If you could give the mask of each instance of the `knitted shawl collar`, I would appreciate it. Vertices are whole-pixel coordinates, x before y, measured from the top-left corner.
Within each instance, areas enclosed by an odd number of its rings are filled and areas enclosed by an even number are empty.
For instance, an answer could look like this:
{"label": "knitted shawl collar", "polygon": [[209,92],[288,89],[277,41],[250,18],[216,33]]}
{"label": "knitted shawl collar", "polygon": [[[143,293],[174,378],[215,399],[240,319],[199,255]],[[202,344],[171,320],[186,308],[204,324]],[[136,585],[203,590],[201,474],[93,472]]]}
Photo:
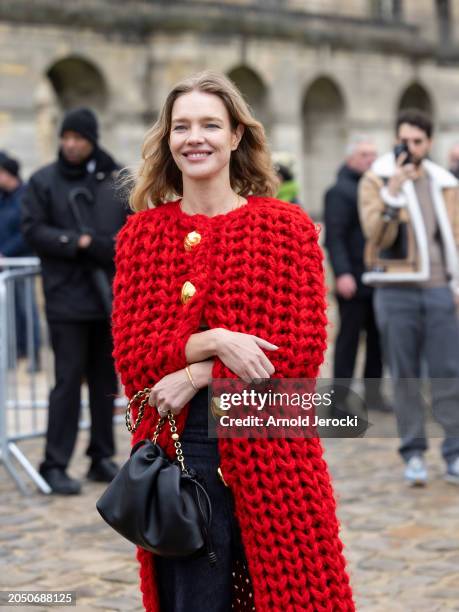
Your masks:
{"label": "knitted shawl collar", "polygon": [[[317,242],[317,229],[300,207],[270,198],[249,197],[247,204],[231,212],[213,217],[183,214],[177,202],[170,202],[132,216],[119,234],[117,242],[113,324],[114,358],[128,397],[186,365],[185,348],[189,336],[198,331],[202,314],[211,328],[220,327],[260,336],[281,347],[266,353],[276,369],[275,378],[316,378],[327,342],[322,254]],[[254,597],[236,603],[236,611],[255,608],[256,612],[291,611],[354,611],[354,606],[342,550],[332,488],[319,439],[220,439],[219,446],[222,473],[235,499],[235,512],[241,531]],[[143,603],[147,612],[160,612],[153,554],[138,548]],[[158,418],[156,410],[149,408],[139,429],[133,437],[133,443],[152,435]],[[215,357],[212,378],[235,378],[234,374]],[[191,281],[197,293],[184,305],[179,298],[184,281]],[[188,252],[184,247],[184,239],[191,230],[201,233],[201,241]],[[168,432],[164,431],[157,441],[172,457],[174,453]],[[234,580],[247,591],[245,568],[236,568]],[[183,431],[189,408],[188,403],[176,420],[179,432]]]}

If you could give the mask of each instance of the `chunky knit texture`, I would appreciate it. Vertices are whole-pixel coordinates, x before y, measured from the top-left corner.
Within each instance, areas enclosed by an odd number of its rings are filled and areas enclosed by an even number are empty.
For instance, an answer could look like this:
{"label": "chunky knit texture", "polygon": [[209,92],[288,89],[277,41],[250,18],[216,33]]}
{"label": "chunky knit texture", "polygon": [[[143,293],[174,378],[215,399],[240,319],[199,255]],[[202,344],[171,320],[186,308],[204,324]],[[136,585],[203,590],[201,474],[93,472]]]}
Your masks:
{"label": "chunky knit texture", "polygon": [[[247,204],[227,214],[212,217],[183,214],[177,202],[170,202],[132,216],[118,236],[117,245],[113,324],[116,364],[128,396],[186,365],[185,346],[190,335],[197,332],[203,315],[211,328],[219,327],[260,336],[279,346],[279,350],[265,352],[276,369],[275,378],[315,378],[323,358],[326,342],[326,325],[322,254],[317,243],[317,230],[302,208],[270,198],[250,197]],[[288,612],[353,611],[354,607],[343,555],[332,488],[320,440],[311,439],[219,439],[221,469],[235,499],[236,516],[240,525],[253,591],[256,612]],[[144,606],[147,612],[160,612],[153,555],[139,548],[140,572]],[[152,434],[158,418],[156,409],[148,407],[143,423],[133,438],[133,443]],[[198,292],[185,306],[180,299],[182,285],[187,279],[194,284]],[[216,357],[212,374],[214,378],[235,378],[234,374]],[[184,249],[184,237],[194,229],[202,235],[202,241],[188,252]],[[165,430],[158,441],[173,456],[169,433]],[[177,419],[179,432],[183,431],[189,408],[188,403]],[[240,604],[233,609],[249,609]]]}

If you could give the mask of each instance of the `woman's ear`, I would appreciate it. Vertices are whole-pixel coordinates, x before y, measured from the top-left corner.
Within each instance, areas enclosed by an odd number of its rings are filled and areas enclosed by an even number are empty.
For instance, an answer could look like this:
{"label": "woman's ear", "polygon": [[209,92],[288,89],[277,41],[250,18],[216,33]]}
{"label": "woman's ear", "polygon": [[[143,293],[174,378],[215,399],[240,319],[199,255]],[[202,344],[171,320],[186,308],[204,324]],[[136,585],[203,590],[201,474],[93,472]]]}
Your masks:
{"label": "woman's ear", "polygon": [[236,128],[233,133],[232,146],[232,150],[235,151],[238,147],[243,135],[245,127],[241,124],[239,124]]}

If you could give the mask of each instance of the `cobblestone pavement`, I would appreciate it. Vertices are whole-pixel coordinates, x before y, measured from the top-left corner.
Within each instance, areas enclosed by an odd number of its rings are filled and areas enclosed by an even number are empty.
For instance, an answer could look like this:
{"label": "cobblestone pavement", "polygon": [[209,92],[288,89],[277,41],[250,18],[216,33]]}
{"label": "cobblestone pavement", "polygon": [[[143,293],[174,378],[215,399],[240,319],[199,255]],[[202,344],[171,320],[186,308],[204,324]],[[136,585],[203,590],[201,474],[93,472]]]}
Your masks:
{"label": "cobblestone pavement", "polygon": [[[442,481],[443,466],[439,456],[439,439],[433,439],[428,457],[431,481],[426,489],[407,489],[401,478],[401,464],[396,452],[396,439],[325,439],[326,454],[334,479],[344,542],[358,610],[364,612],[409,612],[459,610],[459,489]],[[23,590],[73,590],[77,592],[77,611],[141,610],[134,549],[106,526],[95,511],[95,502],[105,486],[84,482],[84,495],[72,498],[47,497],[35,492],[29,497],[20,496],[2,469],[0,475],[0,548],[0,588]],[[84,452],[87,432],[81,432],[77,451],[69,473],[83,478],[87,467]],[[41,440],[22,442],[21,447],[36,463],[40,458]],[[120,424],[117,428],[120,461],[126,457],[129,445],[128,434]],[[392,416],[383,416],[387,423],[392,422]]]}
{"label": "cobblestone pavement", "polygon": [[[408,489],[402,479],[402,465],[397,453],[398,440],[389,433],[394,427],[394,416],[370,414],[370,419],[385,438],[325,439],[326,456],[333,478],[348,566],[358,612],[440,612],[459,609],[459,488],[444,482],[438,430],[430,424],[431,446],[427,457],[431,480],[425,489]],[[106,486],[84,481],[84,494],[73,498],[47,497],[35,492],[29,497],[21,496],[0,466],[0,590],[76,590],[78,611],[130,611],[142,610],[134,548],[106,526],[95,509],[95,502]],[[69,473],[83,479],[89,463],[84,453],[88,432],[82,431],[79,436],[77,449]],[[129,449],[129,436],[124,425],[118,425],[117,434],[120,463],[126,460]],[[19,445],[36,465],[41,458],[42,440],[30,440]],[[321,376],[330,376],[333,343],[335,311],[333,307],[329,310],[330,322],[330,344]],[[39,611],[47,608],[15,608]],[[361,354],[357,370],[362,370]]]}

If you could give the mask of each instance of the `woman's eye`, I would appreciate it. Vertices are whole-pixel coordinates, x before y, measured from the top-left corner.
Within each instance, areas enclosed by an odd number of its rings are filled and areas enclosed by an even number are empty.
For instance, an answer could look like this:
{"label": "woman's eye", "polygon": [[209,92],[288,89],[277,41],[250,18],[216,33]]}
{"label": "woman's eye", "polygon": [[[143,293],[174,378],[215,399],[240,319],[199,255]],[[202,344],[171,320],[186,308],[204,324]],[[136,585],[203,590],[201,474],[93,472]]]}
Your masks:
{"label": "woman's eye", "polygon": [[176,125],[173,129],[173,131],[183,131],[185,128],[185,126],[183,125]]}
{"label": "woman's eye", "polygon": [[210,128],[216,128],[220,127],[216,124],[210,123],[205,125],[207,126],[205,127]]}

